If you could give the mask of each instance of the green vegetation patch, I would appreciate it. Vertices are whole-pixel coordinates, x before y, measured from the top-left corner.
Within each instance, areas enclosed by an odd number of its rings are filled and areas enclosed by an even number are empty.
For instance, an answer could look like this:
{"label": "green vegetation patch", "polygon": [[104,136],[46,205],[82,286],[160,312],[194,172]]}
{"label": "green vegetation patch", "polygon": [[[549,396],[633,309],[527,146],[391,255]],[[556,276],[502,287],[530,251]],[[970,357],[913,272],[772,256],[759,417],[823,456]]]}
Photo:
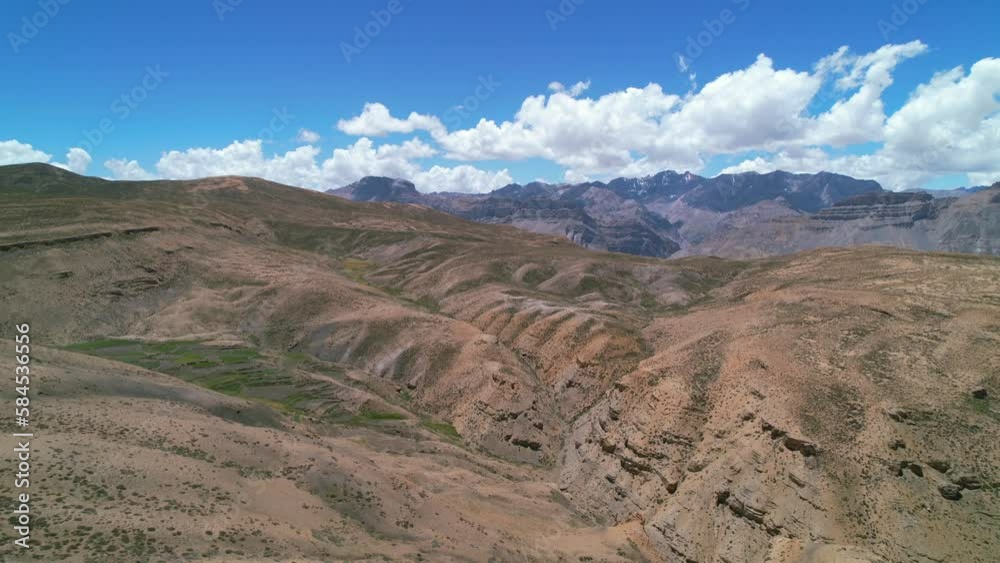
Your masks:
{"label": "green vegetation patch", "polygon": [[279,244],[309,251],[322,252],[338,256],[357,255],[367,249],[404,242],[416,237],[417,233],[406,231],[388,231],[312,225],[299,223],[274,221],[268,223],[275,234]]}
{"label": "green vegetation patch", "polygon": [[364,282],[366,275],[376,268],[376,264],[370,261],[356,258],[347,258],[342,261],[343,273],[348,277],[359,282]]}
{"label": "green vegetation patch", "polygon": [[364,409],[357,416],[358,419],[369,421],[387,421],[404,420],[408,417],[402,413],[389,411],[379,411]]}
{"label": "green vegetation patch", "polygon": [[442,422],[429,419],[424,419],[420,421],[422,426],[435,433],[450,439],[460,440],[461,437],[457,430],[450,424],[446,422]]}
{"label": "green vegetation patch", "polygon": [[966,400],[968,407],[977,414],[992,418],[998,422],[1000,422],[1000,412],[994,411],[992,408],[992,402],[990,398],[980,399],[970,396]]}
{"label": "green vegetation patch", "polygon": [[545,265],[526,271],[522,278],[523,283],[532,286],[536,286],[552,278],[557,272],[555,268],[549,265]]}
{"label": "green vegetation patch", "polygon": [[277,368],[270,360],[252,348],[211,346],[195,341],[146,342],[116,339],[87,342],[70,345],[66,349],[147,368],[171,375],[205,388],[227,395],[257,400],[265,396],[290,411],[295,412],[294,405],[303,399],[299,397],[292,398],[296,391],[295,380],[292,375]]}

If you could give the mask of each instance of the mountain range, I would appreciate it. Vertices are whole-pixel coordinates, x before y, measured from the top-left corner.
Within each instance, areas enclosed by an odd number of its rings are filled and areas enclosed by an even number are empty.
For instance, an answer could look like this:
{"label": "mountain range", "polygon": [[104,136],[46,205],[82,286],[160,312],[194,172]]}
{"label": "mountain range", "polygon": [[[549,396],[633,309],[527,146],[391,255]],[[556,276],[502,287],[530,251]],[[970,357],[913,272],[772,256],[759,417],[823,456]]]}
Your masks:
{"label": "mountain range", "polygon": [[539,233],[560,235],[588,248],[656,257],[707,255],[742,258],[782,254],[820,247],[882,243],[915,249],[994,254],[1000,252],[1000,189],[983,187],[955,189],[943,194],[920,191],[893,196],[874,181],[825,172],[814,174],[793,174],[788,172],[725,174],[712,178],[666,171],[652,176],[575,184],[511,184],[487,194],[420,193],[410,181],[380,177],[366,177],[353,184],[326,192],[353,201],[386,201],[424,205],[476,222],[509,225]]}

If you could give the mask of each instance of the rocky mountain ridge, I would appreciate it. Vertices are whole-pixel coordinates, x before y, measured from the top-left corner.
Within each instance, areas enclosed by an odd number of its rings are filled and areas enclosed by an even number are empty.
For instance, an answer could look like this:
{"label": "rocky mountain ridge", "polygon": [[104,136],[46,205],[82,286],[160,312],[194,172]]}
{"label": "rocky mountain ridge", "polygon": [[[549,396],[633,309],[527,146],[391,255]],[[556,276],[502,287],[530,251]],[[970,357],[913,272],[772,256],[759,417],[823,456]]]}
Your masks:
{"label": "rocky mountain ridge", "polygon": [[[986,207],[978,214],[962,214],[961,225],[943,225],[940,221],[957,219],[940,211],[951,206],[960,197],[972,197],[990,188],[960,189],[943,198],[925,191],[893,193],[883,190],[877,182],[824,172],[813,174],[793,174],[788,172],[727,174],[708,179],[694,174],[667,171],[641,178],[618,178],[610,181],[555,185],[538,182],[508,185],[487,194],[421,193],[410,182],[372,177],[326,193],[357,201],[389,201],[420,204],[477,222],[509,225],[539,233],[560,235],[588,248],[657,257],[721,253],[728,257],[765,256],[818,247],[881,242],[922,250],[951,250],[976,253],[991,252],[998,242],[990,238],[951,237],[948,233],[957,230],[993,237],[989,223],[994,205],[989,197],[981,198]],[[823,239],[813,222],[836,219],[844,221],[836,235]],[[780,241],[769,238],[774,231],[790,224],[804,224],[802,237],[788,231]],[[908,220],[872,222],[872,217],[904,217]],[[729,241],[740,238],[747,250],[734,250]],[[905,231],[916,225],[925,236],[911,236]],[[939,231],[943,238],[932,237]]]}

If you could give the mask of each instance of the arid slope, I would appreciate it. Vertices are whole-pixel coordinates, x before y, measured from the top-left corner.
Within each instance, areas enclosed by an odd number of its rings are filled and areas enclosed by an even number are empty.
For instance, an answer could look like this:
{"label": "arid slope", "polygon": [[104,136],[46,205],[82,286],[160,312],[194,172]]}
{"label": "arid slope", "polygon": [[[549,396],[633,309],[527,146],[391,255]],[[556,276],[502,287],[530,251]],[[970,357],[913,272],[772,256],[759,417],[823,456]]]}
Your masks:
{"label": "arid slope", "polygon": [[333,560],[339,559],[679,561],[990,561],[998,546],[1000,434],[1000,259],[908,252],[882,247],[826,250],[751,263],[695,258],[668,261],[588,251],[561,239],[465,221],[414,205],[354,202],[254,179],[225,177],[186,182],[107,182],[40,165],[0,167],[0,288],[5,339],[14,322],[30,322],[36,350],[38,432],[46,438],[36,466],[43,494],[36,560]]}

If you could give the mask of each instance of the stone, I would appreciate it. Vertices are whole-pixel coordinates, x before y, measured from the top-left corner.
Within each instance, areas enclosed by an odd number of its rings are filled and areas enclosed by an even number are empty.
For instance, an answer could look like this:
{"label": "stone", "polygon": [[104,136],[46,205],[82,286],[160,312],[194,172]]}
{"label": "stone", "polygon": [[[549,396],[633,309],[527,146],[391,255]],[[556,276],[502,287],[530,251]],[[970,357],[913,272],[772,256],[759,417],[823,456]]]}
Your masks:
{"label": "stone", "polygon": [[938,485],[938,489],[942,497],[946,499],[956,501],[962,499],[961,488],[957,485],[953,483],[943,483]]}
{"label": "stone", "polygon": [[617,450],[617,445],[609,440],[608,440],[606,436],[600,438],[599,443],[601,448],[605,453],[612,454]]}
{"label": "stone", "polygon": [[911,415],[910,411],[900,407],[892,407],[885,411],[887,415],[893,420],[897,422],[905,422],[909,419]]}
{"label": "stone", "polygon": [[982,488],[982,482],[978,476],[970,473],[959,473],[949,476],[952,483],[964,489],[968,489],[973,490]]}
{"label": "stone", "polygon": [[951,468],[951,464],[949,461],[940,459],[935,459],[927,462],[927,465],[932,468],[941,473],[947,473]]}
{"label": "stone", "polygon": [[687,466],[687,471],[692,473],[696,473],[701,471],[705,468],[706,464],[702,459],[697,461],[691,461]]}
{"label": "stone", "polygon": [[983,387],[973,389],[972,393],[973,397],[977,399],[984,400],[988,398],[988,390]]}
{"label": "stone", "polygon": [[788,473],[789,478],[795,485],[799,487],[803,487],[806,485],[806,481],[801,477],[792,472]]}
{"label": "stone", "polygon": [[818,452],[818,446],[812,442],[804,439],[787,436],[784,440],[785,447],[791,451],[800,452],[803,456],[810,457],[816,455]]}
{"label": "stone", "polygon": [[729,490],[724,490],[716,493],[716,501],[717,505],[725,505],[736,515],[758,524],[763,524],[767,511],[762,508],[754,506],[747,501],[739,498],[731,494]]}

